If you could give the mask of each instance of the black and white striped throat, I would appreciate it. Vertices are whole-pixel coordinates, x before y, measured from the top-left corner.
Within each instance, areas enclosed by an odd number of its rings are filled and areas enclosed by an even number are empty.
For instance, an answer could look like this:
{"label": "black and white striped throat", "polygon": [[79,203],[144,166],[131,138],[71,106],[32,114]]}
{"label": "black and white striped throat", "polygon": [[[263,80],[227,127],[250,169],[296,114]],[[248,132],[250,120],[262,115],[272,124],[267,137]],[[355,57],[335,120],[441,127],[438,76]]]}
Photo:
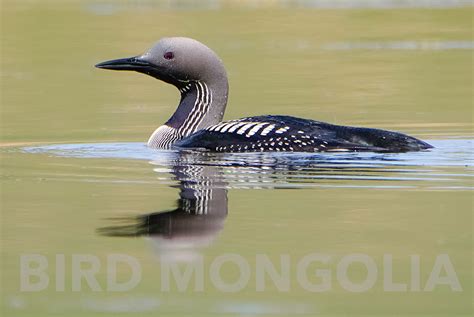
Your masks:
{"label": "black and white striped throat", "polygon": [[212,100],[212,93],[206,83],[201,81],[191,81],[181,88],[179,90],[183,96],[187,94],[192,90],[195,90],[196,96],[193,107],[181,125],[177,129],[178,133],[183,137],[189,136],[191,134],[195,132],[203,120],[205,116],[209,111]]}
{"label": "black and white striped throat", "polygon": [[[148,141],[148,146],[154,148],[170,148],[172,144],[181,139],[188,136],[197,131],[204,118],[209,111],[212,101],[212,93],[206,83],[201,81],[188,81],[179,90],[182,95],[182,101],[188,102],[191,110],[186,110],[187,114],[185,115],[183,121],[179,120],[179,125],[171,124],[170,126],[168,123],[157,128]],[[186,96],[196,96],[192,100],[186,99]],[[183,111],[181,103],[176,111]]]}

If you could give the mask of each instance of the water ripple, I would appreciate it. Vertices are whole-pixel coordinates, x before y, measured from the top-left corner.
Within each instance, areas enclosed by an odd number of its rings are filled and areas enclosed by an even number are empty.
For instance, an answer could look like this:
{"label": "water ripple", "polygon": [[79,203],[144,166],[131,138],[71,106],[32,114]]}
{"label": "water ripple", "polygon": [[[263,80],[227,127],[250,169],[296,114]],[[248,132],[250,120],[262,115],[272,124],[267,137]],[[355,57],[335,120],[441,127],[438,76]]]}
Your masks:
{"label": "water ripple", "polygon": [[[58,144],[54,145],[23,147],[21,151],[32,154],[46,154],[61,157],[143,160],[153,165],[152,169],[158,175],[157,182],[168,185],[174,185],[184,181],[205,188],[207,179],[220,180],[211,182],[212,188],[265,189],[286,189],[319,187],[324,188],[344,187],[349,188],[426,188],[440,190],[464,190],[472,188],[474,162],[473,157],[473,140],[432,140],[435,149],[423,152],[397,153],[228,153],[214,153],[194,151],[169,151],[148,149],[143,143]],[[87,179],[82,178],[81,181],[92,182],[136,183],[149,182],[149,180],[125,178],[95,177],[87,175]],[[208,175],[200,176],[197,171],[208,168]],[[177,174],[175,170],[186,171]]]}

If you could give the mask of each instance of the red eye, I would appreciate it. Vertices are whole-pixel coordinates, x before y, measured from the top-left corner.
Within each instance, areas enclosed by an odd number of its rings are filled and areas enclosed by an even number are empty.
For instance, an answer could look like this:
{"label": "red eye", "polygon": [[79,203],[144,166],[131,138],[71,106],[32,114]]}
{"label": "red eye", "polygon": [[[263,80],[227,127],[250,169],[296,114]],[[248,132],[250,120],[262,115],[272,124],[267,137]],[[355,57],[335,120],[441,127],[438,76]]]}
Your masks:
{"label": "red eye", "polygon": [[170,60],[174,58],[174,53],[172,52],[168,52],[164,53],[163,57],[168,60]]}

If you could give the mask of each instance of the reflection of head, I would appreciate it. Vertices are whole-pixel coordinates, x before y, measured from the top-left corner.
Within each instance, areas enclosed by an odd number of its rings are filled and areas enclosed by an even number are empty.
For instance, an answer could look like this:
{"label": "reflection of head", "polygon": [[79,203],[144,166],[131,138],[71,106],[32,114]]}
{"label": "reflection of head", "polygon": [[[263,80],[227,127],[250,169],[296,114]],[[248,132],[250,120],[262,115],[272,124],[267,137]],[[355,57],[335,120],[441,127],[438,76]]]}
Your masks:
{"label": "reflection of head", "polygon": [[99,233],[108,236],[146,236],[150,239],[154,249],[160,256],[161,260],[174,261],[192,261],[198,254],[198,249],[209,246],[223,228],[227,213],[227,192],[218,172],[218,168],[214,166],[209,166],[186,164],[178,164],[173,167],[172,171],[179,183],[180,190],[177,208],[170,211],[158,212],[141,215],[132,219],[133,223],[123,225],[100,228]]}

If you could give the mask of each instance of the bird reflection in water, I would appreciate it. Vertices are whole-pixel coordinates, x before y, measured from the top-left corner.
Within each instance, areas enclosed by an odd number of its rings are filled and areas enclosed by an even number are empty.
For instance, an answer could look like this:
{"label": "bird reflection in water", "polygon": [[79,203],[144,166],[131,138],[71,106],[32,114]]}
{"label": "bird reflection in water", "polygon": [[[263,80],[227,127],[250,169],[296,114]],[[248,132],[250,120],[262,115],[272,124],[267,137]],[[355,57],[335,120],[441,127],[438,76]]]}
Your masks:
{"label": "bird reflection in water", "polygon": [[99,229],[100,234],[111,236],[148,236],[163,260],[188,261],[199,255],[199,250],[211,244],[223,228],[228,211],[227,198],[227,189],[305,189],[314,187],[323,188],[345,187],[352,188],[360,186],[364,188],[413,188],[417,182],[425,181],[420,173],[424,172],[423,166],[411,165],[401,157],[389,154],[371,153],[324,154],[314,153],[276,153],[231,154],[186,151],[170,152],[168,156],[162,154],[151,163],[159,167],[154,170],[160,174],[164,171],[163,167],[167,167],[178,183],[179,193],[178,206],[175,210],[151,213],[139,216],[133,219],[134,223],[107,227]]}
{"label": "bird reflection in water", "polygon": [[[208,165],[201,161],[196,164],[192,164],[195,153],[180,153],[176,159],[169,162],[172,166],[171,172],[176,180],[180,191],[176,209],[167,211],[160,211],[141,215],[131,219],[116,219],[130,222],[126,224],[104,227],[98,229],[99,234],[107,236],[121,237],[144,236],[149,237],[154,249],[159,253],[161,261],[184,262],[192,261],[199,256],[199,250],[208,246],[213,242],[223,228],[228,211],[227,190],[218,166]],[[160,166],[162,162],[151,162]]]}

